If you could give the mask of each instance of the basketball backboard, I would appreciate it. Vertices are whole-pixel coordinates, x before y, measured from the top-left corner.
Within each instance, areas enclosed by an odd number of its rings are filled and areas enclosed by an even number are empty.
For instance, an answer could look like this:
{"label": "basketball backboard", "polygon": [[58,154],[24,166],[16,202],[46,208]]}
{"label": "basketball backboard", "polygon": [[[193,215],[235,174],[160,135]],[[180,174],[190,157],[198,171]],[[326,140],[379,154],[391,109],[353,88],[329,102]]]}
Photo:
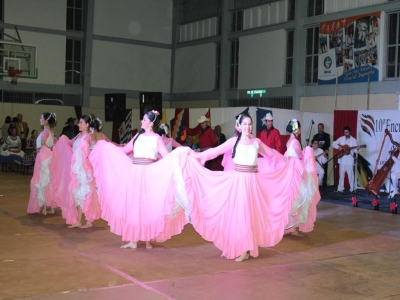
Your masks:
{"label": "basketball backboard", "polygon": [[0,40],[0,76],[9,76],[8,70],[21,70],[20,78],[27,78],[36,79],[38,78],[37,61],[37,47],[32,45],[27,45],[25,44],[12,42],[8,41]]}

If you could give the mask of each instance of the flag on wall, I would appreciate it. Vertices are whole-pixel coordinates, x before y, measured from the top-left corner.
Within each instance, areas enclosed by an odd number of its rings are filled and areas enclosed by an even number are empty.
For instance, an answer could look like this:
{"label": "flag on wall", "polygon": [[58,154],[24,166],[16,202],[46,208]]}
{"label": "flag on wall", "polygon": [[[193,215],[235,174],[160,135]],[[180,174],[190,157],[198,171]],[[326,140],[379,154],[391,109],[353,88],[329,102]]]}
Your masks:
{"label": "flag on wall", "polygon": [[163,109],[161,116],[161,120],[160,120],[159,124],[165,124],[169,123],[167,121],[166,113],[166,109]]}
{"label": "flag on wall", "polygon": [[179,143],[183,143],[185,141],[186,137],[187,129],[189,126],[189,109],[175,109],[175,116],[170,122],[170,132],[171,136],[169,136]]}
{"label": "flag on wall", "polygon": [[129,110],[129,111],[126,116],[124,121],[119,128],[119,135],[120,143],[123,144],[129,142],[132,136],[132,110]]}
{"label": "flag on wall", "polygon": [[256,115],[256,120],[257,118],[256,125],[256,137],[259,138],[262,131],[263,130],[266,128],[266,125],[264,121],[263,120],[269,112],[272,116],[273,115],[271,110],[261,109],[262,108],[257,108]]}

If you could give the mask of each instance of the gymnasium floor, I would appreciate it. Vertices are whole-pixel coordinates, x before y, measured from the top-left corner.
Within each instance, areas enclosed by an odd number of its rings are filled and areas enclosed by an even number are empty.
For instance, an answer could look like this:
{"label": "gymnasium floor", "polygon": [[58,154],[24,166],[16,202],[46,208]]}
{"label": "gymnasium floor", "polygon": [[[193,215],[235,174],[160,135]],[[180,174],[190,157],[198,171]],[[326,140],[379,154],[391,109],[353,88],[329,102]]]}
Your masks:
{"label": "gymnasium floor", "polygon": [[91,229],[67,229],[59,211],[54,215],[27,215],[26,208],[29,196],[30,176],[19,173],[0,172],[0,299],[183,299],[353,299],[400,299],[400,216],[370,209],[356,208],[323,201],[318,206],[318,221],[313,232],[305,238],[285,237],[277,247],[261,250],[258,258],[239,263],[220,257],[220,252],[210,243],[203,241],[189,224],[183,233],[162,244],[154,243],[153,250],[146,250],[143,243],[135,250],[119,249],[122,243],[120,238],[110,233],[104,221],[97,221]]}

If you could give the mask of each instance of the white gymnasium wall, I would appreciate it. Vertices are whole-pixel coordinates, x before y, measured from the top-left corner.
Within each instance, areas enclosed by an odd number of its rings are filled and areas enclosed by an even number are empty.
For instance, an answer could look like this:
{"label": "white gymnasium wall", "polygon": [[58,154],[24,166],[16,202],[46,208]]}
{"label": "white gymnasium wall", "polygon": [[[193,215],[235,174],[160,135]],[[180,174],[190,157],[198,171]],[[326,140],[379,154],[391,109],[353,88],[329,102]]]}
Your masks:
{"label": "white gymnasium wall", "polygon": [[[66,0],[4,0],[4,22],[12,24],[59,30],[66,30]],[[65,84],[65,48],[66,38],[65,36],[18,30],[23,44],[32,45],[37,46],[38,79],[27,79],[19,78],[20,82],[40,83],[49,84]],[[4,32],[14,38],[18,38],[17,33],[14,29],[5,29]],[[4,81],[10,81],[9,77],[5,77]],[[10,40],[10,38],[5,39]]]}
{"label": "white gymnasium wall", "polygon": [[119,0],[115,1],[107,0],[95,0],[94,25],[94,34],[120,38],[140,40],[154,42],[171,44],[172,19],[172,9],[173,1],[167,0]]}
{"label": "white gymnasium wall", "polygon": [[214,18],[210,18],[190,23],[179,25],[180,35],[180,42],[184,42],[192,40],[200,39],[218,35],[217,34],[217,27],[218,23],[217,21],[217,17],[212,17]]}
{"label": "white gymnasium wall", "polygon": [[171,51],[168,49],[149,47],[129,44],[116,43],[96,40],[93,43],[91,77],[91,87],[98,88],[105,88],[148,91],[169,92],[170,86],[170,73]]}
{"label": "white gymnasium wall", "polygon": [[341,95],[336,98],[335,96],[306,97],[302,97],[300,100],[300,111],[323,113],[331,113],[335,110],[397,110],[399,105],[396,94],[371,94],[369,98],[369,105],[367,95]]}
{"label": "white gymnasium wall", "polygon": [[[65,85],[65,60],[66,38],[65,36],[25,31],[18,31],[24,44],[37,46],[37,55],[38,79],[27,79],[21,78],[17,81],[23,82]],[[8,29],[4,32],[12,36],[16,36],[15,30],[10,30]],[[5,77],[3,80],[10,81],[9,77]]]}
{"label": "white gymnasium wall", "polygon": [[[43,28],[62,30],[66,30],[66,17],[67,5],[66,0],[4,0],[4,22],[17,25],[22,25]],[[23,40],[22,38],[22,43],[27,43]]]}
{"label": "white gymnasium wall", "polygon": [[325,0],[325,12],[326,14],[331,13],[353,9],[369,6],[382,3],[387,2],[386,0],[337,0]]}
{"label": "white gymnasium wall", "polygon": [[246,9],[244,11],[243,29],[245,30],[262,26],[272,25],[275,24],[285,22],[287,21],[288,13],[288,0],[281,0],[279,1],[274,1],[274,2],[258,6]]}
{"label": "white gymnasium wall", "polygon": [[268,87],[280,87],[284,85],[286,58],[286,30],[278,30],[275,31],[241,37],[239,40],[239,67],[238,88],[241,89]]}
{"label": "white gymnasium wall", "polygon": [[213,43],[204,44],[196,46],[179,48],[176,50],[175,67],[174,92],[178,93],[208,91],[214,90],[215,82],[216,45]]}

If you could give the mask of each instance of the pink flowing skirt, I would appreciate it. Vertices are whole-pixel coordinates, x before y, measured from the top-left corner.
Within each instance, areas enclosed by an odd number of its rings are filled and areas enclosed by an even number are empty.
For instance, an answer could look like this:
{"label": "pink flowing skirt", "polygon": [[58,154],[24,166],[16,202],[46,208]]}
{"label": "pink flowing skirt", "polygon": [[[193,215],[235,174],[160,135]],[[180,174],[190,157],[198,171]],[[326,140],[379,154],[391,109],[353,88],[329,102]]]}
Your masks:
{"label": "pink flowing skirt", "polygon": [[72,155],[72,148],[70,144],[70,140],[64,135],[60,137],[60,138],[55,146],[54,145],[53,154],[52,175],[51,183],[53,188],[54,194],[54,198],[57,206],[61,208],[62,216],[66,221],[68,225],[76,224],[78,215],[77,210],[72,199],[69,197],[69,193],[68,188],[71,178],[70,178]]}
{"label": "pink flowing skirt", "polygon": [[205,239],[212,242],[222,251],[222,255],[230,259],[236,258],[248,250],[253,257],[258,257],[258,247],[270,247],[276,245],[283,237],[292,203],[298,193],[303,171],[303,167],[299,160],[290,160],[275,171],[251,173],[234,171],[212,172],[202,167],[194,157],[189,157],[186,165],[184,177],[190,178],[190,190],[189,194],[191,222],[198,233]]}
{"label": "pink flowing skirt", "polygon": [[[316,170],[316,164],[314,155],[311,147],[306,147],[303,151],[303,159],[302,163],[304,166],[304,171],[299,191],[295,201],[294,202],[289,217],[289,221],[286,227],[287,228],[286,233],[293,232],[297,226],[301,232],[312,232],[315,224],[317,215],[317,205],[321,198],[319,190],[318,178]],[[296,157],[292,159],[298,160]]]}
{"label": "pink flowing skirt", "polygon": [[129,157],[113,144],[102,141],[98,141],[89,157],[93,167],[99,194],[99,200],[102,212],[102,218],[108,222],[111,232],[121,236],[124,241],[149,241],[153,239],[164,241],[181,232],[187,223],[182,207],[187,205],[187,199],[185,193],[185,184],[180,171],[188,156],[189,148],[185,147],[177,148],[161,160],[149,165],[134,165]]}
{"label": "pink flowing skirt", "polygon": [[40,208],[45,205],[48,207],[56,207],[53,197],[53,192],[51,183],[51,167],[53,159],[53,154],[51,150],[46,146],[42,146],[42,147],[37,155],[34,167],[33,177],[32,177],[30,185],[30,197],[27,210],[28,213],[40,213]]}

